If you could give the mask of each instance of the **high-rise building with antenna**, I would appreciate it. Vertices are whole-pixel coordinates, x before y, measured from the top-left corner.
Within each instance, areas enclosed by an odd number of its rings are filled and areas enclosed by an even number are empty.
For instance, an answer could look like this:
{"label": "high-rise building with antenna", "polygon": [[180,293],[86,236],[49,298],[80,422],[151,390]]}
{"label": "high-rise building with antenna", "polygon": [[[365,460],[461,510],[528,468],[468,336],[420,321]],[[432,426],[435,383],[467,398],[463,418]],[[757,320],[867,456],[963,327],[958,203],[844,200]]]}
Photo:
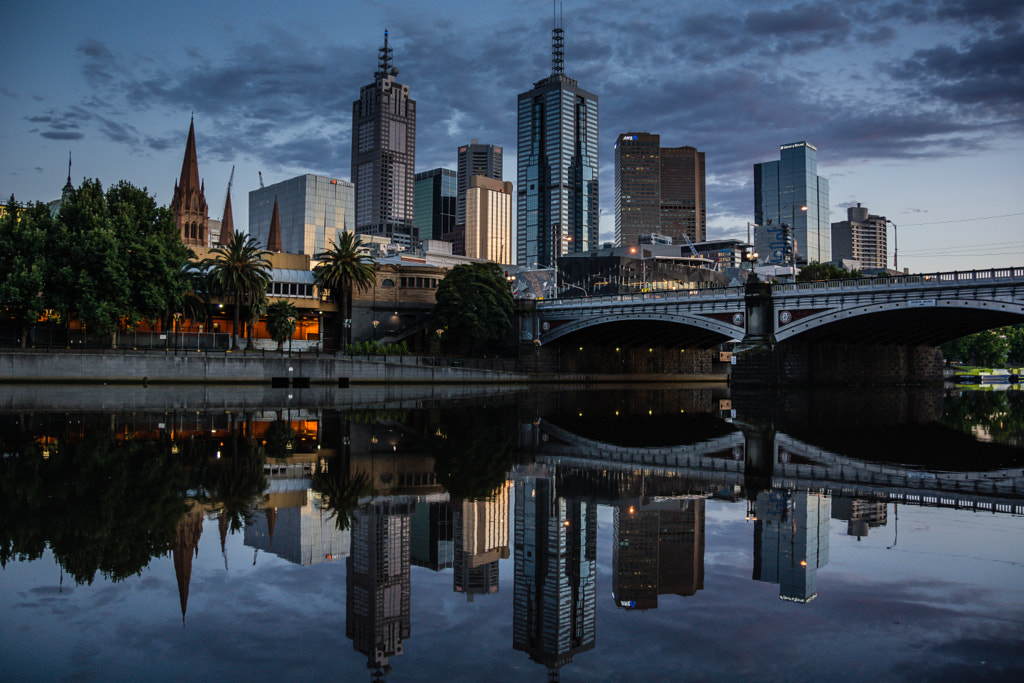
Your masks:
{"label": "high-rise building with antenna", "polygon": [[357,232],[386,237],[405,247],[418,246],[419,239],[413,216],[416,118],[416,102],[409,97],[409,87],[395,82],[399,71],[392,64],[392,49],[388,43],[388,32],[385,30],[384,45],[379,49],[378,68],[374,75],[374,82],[361,88],[359,98],[353,104],[351,175],[355,190],[355,220]]}
{"label": "high-rise building with antenna", "polygon": [[549,76],[535,83],[532,89],[518,95],[517,248],[516,261],[521,266],[555,266],[558,256],[566,253],[587,251],[598,246],[599,224],[598,140],[598,97],[579,87],[578,82],[564,74],[564,34],[560,19],[556,19],[556,25],[552,32],[552,71]]}

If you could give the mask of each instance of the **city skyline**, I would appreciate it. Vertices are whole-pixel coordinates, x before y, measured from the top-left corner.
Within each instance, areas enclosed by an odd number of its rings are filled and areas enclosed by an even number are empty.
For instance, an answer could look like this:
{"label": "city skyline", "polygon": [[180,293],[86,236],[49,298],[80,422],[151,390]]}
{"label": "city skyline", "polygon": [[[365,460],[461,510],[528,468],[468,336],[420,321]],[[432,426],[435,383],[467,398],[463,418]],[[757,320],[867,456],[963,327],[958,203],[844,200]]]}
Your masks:
{"label": "city skyline", "polygon": [[[1024,3],[982,4],[951,0],[926,7],[903,8],[883,0],[809,6],[785,2],[669,8],[656,3],[564,3],[565,71],[601,100],[599,144],[601,195],[600,242],[614,236],[613,149],[615,136],[632,129],[657,133],[672,144],[694,146],[707,154],[708,239],[745,238],[747,221],[753,220],[752,164],[773,158],[782,143],[807,139],[819,148],[819,173],[831,181],[830,221],[842,220],[846,208],[861,202],[899,225],[900,265],[915,271],[1019,265],[1024,259],[1021,239],[1024,119],[1020,116]],[[270,184],[308,172],[351,180],[351,103],[372,71],[384,28],[389,29],[396,62],[418,103],[417,171],[456,165],[456,149],[473,137],[505,148],[505,179],[516,179],[516,95],[550,72],[551,5],[545,2],[467,10],[467,3],[444,2],[426,7],[404,1],[342,9],[313,1],[298,8],[259,7],[248,16],[226,9],[148,8],[121,22],[122,7],[111,4],[60,7],[44,3],[14,8],[7,20],[20,29],[1,47],[9,72],[0,93],[6,124],[0,136],[0,193],[22,200],[55,200],[66,178],[68,150],[73,153],[72,181],[95,177],[107,186],[122,179],[148,188],[160,204],[170,205],[192,110],[195,114],[200,179],[205,183],[212,219],[219,219],[231,166],[237,166],[233,188],[236,198],[258,187],[257,170]],[[245,230],[249,220],[235,207],[236,230]]]}

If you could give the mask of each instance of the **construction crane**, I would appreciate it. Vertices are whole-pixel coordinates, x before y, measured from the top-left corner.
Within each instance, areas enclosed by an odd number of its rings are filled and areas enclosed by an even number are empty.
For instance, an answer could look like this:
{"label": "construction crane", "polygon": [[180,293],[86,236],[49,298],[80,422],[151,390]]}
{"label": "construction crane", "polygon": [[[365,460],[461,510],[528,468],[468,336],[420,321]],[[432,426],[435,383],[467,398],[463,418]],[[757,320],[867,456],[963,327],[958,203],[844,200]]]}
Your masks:
{"label": "construction crane", "polygon": [[264,183],[262,177],[262,172],[258,171],[260,187],[262,190],[264,187]]}

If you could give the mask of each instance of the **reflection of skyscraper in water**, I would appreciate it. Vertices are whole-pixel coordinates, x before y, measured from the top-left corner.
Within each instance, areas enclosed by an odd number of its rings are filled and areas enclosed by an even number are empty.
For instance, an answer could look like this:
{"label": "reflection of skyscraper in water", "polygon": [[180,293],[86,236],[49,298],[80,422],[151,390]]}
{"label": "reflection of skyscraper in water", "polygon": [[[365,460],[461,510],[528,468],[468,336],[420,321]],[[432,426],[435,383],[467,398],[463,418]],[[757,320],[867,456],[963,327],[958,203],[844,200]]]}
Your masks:
{"label": "reflection of skyscraper in water", "polygon": [[351,538],[350,530],[338,530],[335,516],[323,509],[321,496],[310,489],[291,491],[276,491],[272,490],[268,495],[268,506],[247,523],[244,534],[244,545],[274,554],[290,562],[306,566],[328,561],[339,560],[348,555]]}
{"label": "reflection of skyscraper in water", "polygon": [[346,561],[346,635],[351,639],[356,650],[367,655],[369,668],[381,673],[390,672],[389,657],[403,653],[403,641],[410,636],[410,520],[413,504],[382,501],[356,511],[353,516],[351,554]]}
{"label": "reflection of skyscraper in water", "polygon": [[424,567],[436,571],[453,567],[453,515],[450,503],[446,501],[418,502],[411,516],[411,563],[416,566]]}
{"label": "reflection of skyscraper in water", "polygon": [[454,591],[466,594],[467,600],[472,601],[474,595],[496,593],[499,585],[499,560],[509,558],[509,539],[508,518],[509,486],[502,486],[491,499],[479,501],[462,501],[455,504],[454,525]]}
{"label": "reflection of skyscraper in water", "polygon": [[202,533],[203,515],[203,508],[193,500],[189,509],[178,522],[175,539],[171,548],[179,594],[182,617],[184,623],[189,593],[193,557],[198,556],[198,544]]}
{"label": "reflection of skyscraper in water", "polygon": [[823,494],[800,491],[771,490],[759,493],[755,502],[755,522],[753,579],[771,583],[779,583],[781,599],[799,602],[808,602],[817,596],[816,572],[829,562],[829,539],[830,499]]}
{"label": "reflection of skyscraper in water", "polygon": [[632,505],[625,504],[615,509],[614,518],[612,571],[613,581],[613,596],[618,606],[627,609],[652,609],[658,607],[658,595],[671,594],[690,596],[703,589],[704,567],[704,498],[662,501],[645,505],[638,502]]}
{"label": "reflection of skyscraper in water", "polygon": [[863,537],[868,536],[868,529],[887,525],[887,503],[883,501],[877,501],[837,496],[832,498],[832,519],[848,521],[847,535],[857,537],[858,541]]}
{"label": "reflection of skyscraper in water", "polygon": [[515,575],[513,641],[514,649],[528,653],[531,659],[546,666],[550,677],[557,677],[559,667],[571,662],[576,654],[594,648],[596,632],[596,505],[588,501],[559,497],[553,479],[528,477],[516,483],[515,510]]}

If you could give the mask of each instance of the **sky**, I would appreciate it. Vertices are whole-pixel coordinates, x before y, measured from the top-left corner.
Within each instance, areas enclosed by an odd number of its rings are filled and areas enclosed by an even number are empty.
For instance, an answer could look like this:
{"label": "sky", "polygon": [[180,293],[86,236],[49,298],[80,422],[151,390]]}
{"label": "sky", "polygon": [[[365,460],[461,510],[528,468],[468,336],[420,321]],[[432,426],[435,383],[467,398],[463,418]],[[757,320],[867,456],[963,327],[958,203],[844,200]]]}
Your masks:
{"label": "sky", "polygon": [[[619,133],[643,131],[660,134],[662,146],[693,146],[706,153],[708,238],[745,238],[754,215],[752,164],[779,159],[779,145],[805,140],[818,148],[819,173],[830,181],[831,221],[841,221],[858,201],[899,226],[889,233],[890,266],[895,238],[900,269],[924,272],[1024,266],[1024,0],[882,0],[658,2],[650,0],[566,0],[562,5],[566,74],[599,97],[601,240],[611,241],[614,233],[614,141]],[[552,2],[537,0],[503,3],[458,0],[276,3],[261,0],[157,3],[41,1],[8,3],[0,57],[0,195],[26,201],[57,199],[67,177],[70,152],[72,181],[98,177],[105,187],[122,179],[147,188],[160,204],[169,204],[180,171],[190,117],[194,112],[199,164],[212,219],[220,219],[232,166],[235,229],[247,227],[248,192],[259,187],[259,172],[268,185],[308,172],[350,179],[352,102],[372,79],[386,28],[399,76],[417,102],[416,171],[456,166],[456,148],[472,139],[504,147],[504,179],[516,180],[516,96],[551,73]]]}

